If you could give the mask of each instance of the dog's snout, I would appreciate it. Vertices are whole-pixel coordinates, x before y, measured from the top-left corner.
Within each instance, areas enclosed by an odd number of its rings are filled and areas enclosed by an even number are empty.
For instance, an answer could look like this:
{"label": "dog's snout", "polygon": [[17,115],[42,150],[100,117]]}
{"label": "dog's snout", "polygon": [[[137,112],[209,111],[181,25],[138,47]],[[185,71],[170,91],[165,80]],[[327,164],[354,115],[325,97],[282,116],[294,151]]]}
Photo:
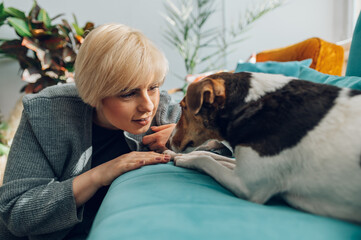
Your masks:
{"label": "dog's snout", "polygon": [[193,141],[189,141],[184,147],[182,150],[185,151],[186,149],[194,146],[194,142]]}

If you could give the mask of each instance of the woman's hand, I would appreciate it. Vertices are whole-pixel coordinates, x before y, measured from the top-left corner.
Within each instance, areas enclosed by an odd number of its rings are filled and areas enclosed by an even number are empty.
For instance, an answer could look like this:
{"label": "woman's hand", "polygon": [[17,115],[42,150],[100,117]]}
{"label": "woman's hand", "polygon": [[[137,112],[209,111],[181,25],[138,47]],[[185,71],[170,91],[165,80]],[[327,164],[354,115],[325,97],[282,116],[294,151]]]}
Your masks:
{"label": "woman's hand", "polygon": [[165,124],[167,125],[156,126],[152,126],[151,128],[155,133],[148,135],[143,137],[143,141],[142,139],[143,144],[148,145],[150,149],[159,153],[163,152],[163,151],[167,150],[166,145],[167,142],[172,132],[176,125],[177,124]]}
{"label": "woman's hand", "polygon": [[148,165],[160,163],[167,163],[170,159],[170,155],[161,154],[154,152],[133,152],[122,155],[114,159],[100,165],[74,178],[73,183],[73,192],[75,199],[77,207],[81,206],[91,198],[100,187],[110,185],[116,178],[124,173],[132,170],[137,169],[145,165]]}

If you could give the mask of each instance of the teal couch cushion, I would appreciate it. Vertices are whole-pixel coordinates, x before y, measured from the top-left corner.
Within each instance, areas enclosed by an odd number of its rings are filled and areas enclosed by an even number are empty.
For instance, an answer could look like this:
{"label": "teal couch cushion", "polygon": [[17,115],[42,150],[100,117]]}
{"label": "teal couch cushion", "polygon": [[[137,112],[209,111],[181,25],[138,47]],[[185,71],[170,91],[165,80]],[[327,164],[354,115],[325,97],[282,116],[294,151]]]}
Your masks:
{"label": "teal couch cushion", "polygon": [[235,72],[259,72],[277,74],[282,74],[286,76],[297,77],[299,76],[300,69],[303,65],[309,67],[312,62],[312,59],[305,59],[307,60],[300,61],[278,62],[272,61],[253,63],[246,62],[244,63],[238,63]]}
{"label": "teal couch cushion", "polygon": [[333,85],[341,87],[346,87],[358,90],[361,90],[361,77],[349,76],[337,76],[324,74],[317,71],[313,69],[303,66],[302,65],[300,72],[299,77],[297,78],[310,81],[318,83],[321,83]]}
{"label": "teal couch cushion", "polygon": [[94,222],[88,239],[93,240],[105,239],[110,240],[126,239],[182,240],[217,240],[224,239],[231,240],[235,239],[252,240],[264,239],[271,240],[281,239],[294,240],[344,240],[361,239],[361,226],[335,219],[318,216],[297,210],[278,200],[274,199],[265,205],[261,205],[240,199],[221,186],[209,176],[193,170],[177,167],[170,163],[143,167],[125,174],[116,179],[112,184],[99,210]]}

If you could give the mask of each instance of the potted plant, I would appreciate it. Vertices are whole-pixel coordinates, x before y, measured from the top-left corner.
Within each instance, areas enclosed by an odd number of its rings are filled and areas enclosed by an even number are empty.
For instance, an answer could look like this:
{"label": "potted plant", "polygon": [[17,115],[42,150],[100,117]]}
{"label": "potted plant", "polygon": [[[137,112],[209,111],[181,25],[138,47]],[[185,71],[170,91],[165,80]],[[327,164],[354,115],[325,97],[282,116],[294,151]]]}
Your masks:
{"label": "potted plant", "polygon": [[[0,27],[7,25],[15,30],[17,37],[14,39],[0,39],[0,58],[11,58],[17,60],[20,66],[21,79],[25,81],[25,85],[19,92],[32,93],[36,93],[49,86],[73,81],[74,64],[78,50],[86,34],[95,27],[92,22],[88,22],[82,27],[80,27],[74,14],[74,23],[70,24],[67,20],[62,19],[56,23],[54,21],[64,14],[60,14],[52,18],[48,15],[47,11],[39,6],[36,0],[34,0],[33,6],[27,15],[21,10],[11,7],[5,7],[3,2],[0,5]],[[0,153],[5,157],[19,123],[22,110],[22,101],[18,100],[6,124],[4,122],[0,125],[1,133]]]}
{"label": "potted plant", "polygon": [[167,24],[167,28],[164,34],[164,38],[169,45],[176,49],[183,59],[187,77],[177,76],[186,81],[182,88],[171,90],[170,92],[182,90],[184,93],[189,83],[195,79],[199,79],[203,76],[218,71],[224,67],[227,54],[231,51],[230,47],[244,40],[244,34],[250,27],[253,23],[269,12],[281,6],[286,0],[268,0],[254,6],[245,10],[245,14],[239,19],[238,24],[230,27],[224,25],[210,27],[207,24],[218,8],[216,5],[217,1],[213,0],[167,0],[164,6],[166,11],[164,15]]}
{"label": "potted plant", "polygon": [[20,90],[29,93],[35,93],[48,86],[73,81],[73,68],[76,55],[86,33],[94,27],[93,23],[87,22],[83,28],[79,26],[75,17],[72,26],[67,20],[62,19],[60,23],[54,23],[55,19],[59,18],[62,14],[50,18],[47,12],[37,4],[36,0],[34,0],[34,4],[27,15],[21,10],[11,7],[5,7],[3,3],[0,4],[0,27],[6,24],[14,29],[18,37],[15,39],[0,39],[0,57],[11,58],[15,59],[20,63],[22,81],[23,79],[27,84]]}

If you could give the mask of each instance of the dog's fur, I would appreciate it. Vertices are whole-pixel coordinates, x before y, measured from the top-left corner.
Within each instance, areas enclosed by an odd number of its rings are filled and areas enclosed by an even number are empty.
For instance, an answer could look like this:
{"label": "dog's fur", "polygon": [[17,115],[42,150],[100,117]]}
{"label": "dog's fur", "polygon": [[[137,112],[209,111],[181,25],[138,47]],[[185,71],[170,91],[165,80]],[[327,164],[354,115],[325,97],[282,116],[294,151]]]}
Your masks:
{"label": "dog's fur", "polygon": [[225,140],[233,147],[236,160],[208,152],[192,152],[188,154],[177,154],[174,158],[176,165],[204,171],[239,197],[258,203],[264,203],[273,196],[279,195],[293,206],[312,213],[361,223],[361,91],[310,82],[283,76],[259,73],[241,72],[243,73],[221,73],[212,75],[190,85],[186,95],[181,102],[182,115],[171,136],[169,142],[171,149],[180,153],[188,147],[196,147],[210,139]]}

